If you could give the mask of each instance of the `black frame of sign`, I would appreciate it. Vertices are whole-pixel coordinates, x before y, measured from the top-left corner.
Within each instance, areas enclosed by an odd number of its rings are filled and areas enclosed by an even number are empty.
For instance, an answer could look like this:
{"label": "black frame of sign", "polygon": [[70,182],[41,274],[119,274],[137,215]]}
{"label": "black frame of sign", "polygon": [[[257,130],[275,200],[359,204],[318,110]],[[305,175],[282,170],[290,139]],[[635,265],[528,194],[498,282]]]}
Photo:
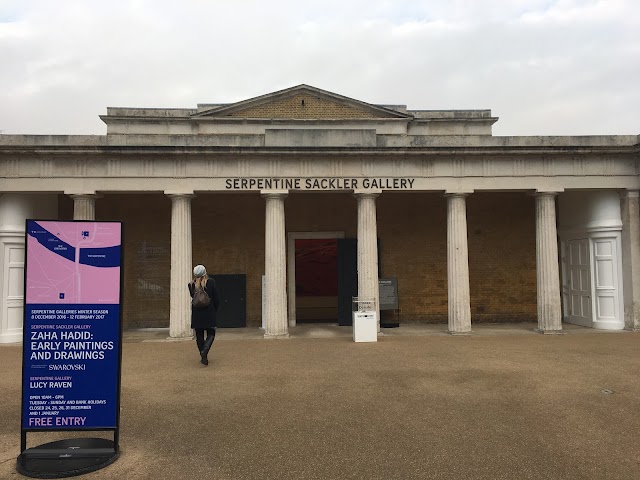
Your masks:
{"label": "black frame of sign", "polygon": [[[26,476],[37,478],[65,478],[95,471],[110,465],[119,457],[121,384],[123,329],[124,245],[124,225],[122,221],[67,220],[64,221],[27,219],[25,223],[25,245],[23,319],[22,383],[21,396],[21,452],[17,459],[16,468],[18,472]],[[115,426],[102,428],[24,428],[24,417],[25,387],[24,383],[25,363],[25,354],[27,347],[27,297],[28,235],[28,222],[53,222],[51,221],[69,223],[91,223],[120,224],[119,289],[119,297],[118,334],[117,338],[118,346],[115,409]],[[113,441],[102,438],[71,438],[48,443],[27,449],[27,433],[36,432],[53,432],[108,431],[113,432]]]}

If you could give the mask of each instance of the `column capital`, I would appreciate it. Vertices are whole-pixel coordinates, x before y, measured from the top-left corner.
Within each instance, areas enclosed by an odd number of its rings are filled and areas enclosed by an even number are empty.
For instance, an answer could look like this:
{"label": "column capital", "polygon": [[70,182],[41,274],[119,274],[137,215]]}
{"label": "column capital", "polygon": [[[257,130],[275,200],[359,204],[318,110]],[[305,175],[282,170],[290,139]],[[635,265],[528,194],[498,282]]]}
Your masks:
{"label": "column capital", "polygon": [[353,195],[357,198],[375,198],[381,194],[382,194],[382,190],[380,189],[358,189],[354,190]]}
{"label": "column capital", "polygon": [[474,193],[474,191],[472,190],[446,190],[444,194],[445,197],[466,197]]}
{"label": "column capital", "polygon": [[548,190],[537,189],[535,192],[531,193],[532,196],[537,197],[556,197],[559,193],[563,193],[565,191],[563,190],[552,190],[546,191]]}
{"label": "column capital", "polygon": [[179,191],[165,190],[163,193],[167,196],[171,198],[191,198],[195,196],[194,192],[193,190],[187,191]]}
{"label": "column capital", "polygon": [[79,192],[65,191],[64,194],[74,199],[77,198],[97,199],[102,197],[104,196],[95,192],[96,191],[90,192]]}
{"label": "column capital", "polygon": [[640,196],[640,190],[636,189],[625,189],[620,192],[620,194],[624,199],[624,197],[629,198],[639,198]]}
{"label": "column capital", "polygon": [[288,195],[289,191],[287,190],[261,190],[260,192],[262,197],[267,198],[286,198]]}

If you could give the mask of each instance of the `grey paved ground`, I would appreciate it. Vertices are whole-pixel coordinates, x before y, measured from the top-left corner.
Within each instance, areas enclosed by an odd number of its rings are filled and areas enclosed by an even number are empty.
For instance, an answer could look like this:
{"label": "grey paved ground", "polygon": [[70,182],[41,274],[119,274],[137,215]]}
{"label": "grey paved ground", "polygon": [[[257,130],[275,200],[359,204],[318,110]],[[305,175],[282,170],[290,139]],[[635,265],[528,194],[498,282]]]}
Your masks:
{"label": "grey paved ground", "polygon": [[[447,337],[442,327],[402,327],[391,330],[375,344],[354,344],[347,329],[311,326],[294,328],[291,340],[261,341],[259,329],[223,331],[215,342],[210,367],[201,366],[194,342],[165,342],[166,331],[127,332],[123,349],[121,440],[122,455],[112,466],[80,478],[105,479],[640,479],[640,333],[602,333],[571,327],[566,335],[546,336],[535,334],[526,326],[474,326],[475,334],[469,337]],[[15,459],[19,451],[21,347],[0,345],[0,479],[24,478],[15,472]],[[43,434],[30,434],[29,446],[54,439]]]}

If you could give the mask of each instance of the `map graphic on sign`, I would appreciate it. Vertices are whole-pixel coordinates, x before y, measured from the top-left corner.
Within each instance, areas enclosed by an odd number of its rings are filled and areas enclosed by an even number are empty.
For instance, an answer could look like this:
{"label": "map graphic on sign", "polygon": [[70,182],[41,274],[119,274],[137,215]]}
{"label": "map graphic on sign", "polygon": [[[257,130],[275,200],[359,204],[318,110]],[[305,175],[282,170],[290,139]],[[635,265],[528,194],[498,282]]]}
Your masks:
{"label": "map graphic on sign", "polygon": [[29,259],[27,267],[26,303],[35,304],[119,304],[121,223],[29,221],[27,227]]}

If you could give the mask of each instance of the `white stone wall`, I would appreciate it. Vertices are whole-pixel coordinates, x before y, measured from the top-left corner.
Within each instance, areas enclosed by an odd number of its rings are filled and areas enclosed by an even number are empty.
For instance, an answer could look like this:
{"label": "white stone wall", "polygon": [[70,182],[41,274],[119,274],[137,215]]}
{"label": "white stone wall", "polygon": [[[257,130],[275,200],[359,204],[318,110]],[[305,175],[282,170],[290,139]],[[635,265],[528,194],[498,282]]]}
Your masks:
{"label": "white stone wall", "polygon": [[22,341],[25,257],[25,228],[27,219],[57,219],[57,195],[31,195],[6,193],[0,195],[0,343],[10,343]]}

